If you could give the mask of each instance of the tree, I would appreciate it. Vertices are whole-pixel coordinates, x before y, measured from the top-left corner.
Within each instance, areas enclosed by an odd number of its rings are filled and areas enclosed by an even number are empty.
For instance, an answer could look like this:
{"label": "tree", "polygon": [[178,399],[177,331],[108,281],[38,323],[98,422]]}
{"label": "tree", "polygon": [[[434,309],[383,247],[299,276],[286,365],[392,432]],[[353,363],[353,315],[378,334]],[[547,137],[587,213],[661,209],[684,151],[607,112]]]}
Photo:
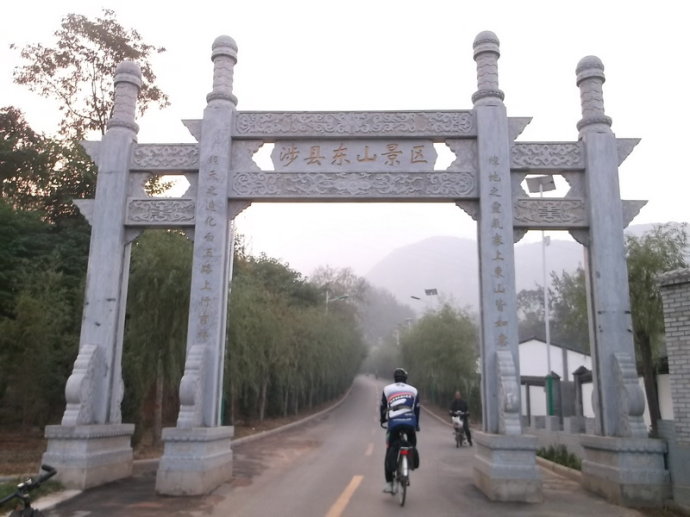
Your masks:
{"label": "tree", "polygon": [[73,218],[78,212],[71,199],[93,197],[95,190],[96,167],[77,142],[63,142],[48,138],[33,131],[24,118],[22,112],[12,107],[0,108],[0,197],[16,209],[41,211],[44,219],[51,222],[58,222],[68,218]]}
{"label": "tree", "polygon": [[545,331],[544,302],[543,288],[538,285],[533,289],[524,289],[517,293],[517,305],[519,329],[519,334],[521,339],[525,339],[538,336],[543,336]]}
{"label": "tree", "polygon": [[164,48],[143,43],[141,36],[136,30],[124,28],[116,19],[114,11],[105,8],[101,17],[91,20],[82,15],[68,14],[61,21],[61,28],[54,33],[56,39],[55,46],[46,46],[40,43],[29,45],[21,49],[20,56],[26,63],[13,71],[15,82],[44,97],[56,100],[62,116],[59,133],[66,139],[81,140],[92,130],[104,134],[112,111],[114,96],[112,81],[116,65],[125,60],[135,60],[141,68],[144,81],[137,106],[142,115],[152,103],[164,107],[169,106],[168,97],[154,84],[156,79],[150,59],[153,54],[164,52]]}
{"label": "tree", "polygon": [[64,388],[77,348],[73,327],[72,307],[66,303],[68,287],[61,274],[53,270],[26,270],[22,288],[17,296],[13,317],[0,320],[0,346],[3,368],[0,377],[0,387],[4,387],[4,395],[0,389],[0,398],[3,402],[0,420],[6,423],[19,423],[25,428],[45,425],[57,417],[56,412],[64,408]]}
{"label": "tree", "polygon": [[262,420],[272,416],[284,416],[305,407],[311,407],[341,394],[351,383],[364,356],[364,345],[355,320],[355,312],[348,302],[325,312],[323,287],[305,279],[276,260],[265,256],[255,257],[246,256],[240,245],[236,250],[233,281],[228,317],[228,353],[226,357],[225,394],[231,405],[232,421],[236,422],[238,418]]}
{"label": "tree", "polygon": [[553,305],[551,310],[554,341],[589,353],[589,333],[585,277],[585,272],[581,266],[573,274],[563,271],[560,278],[556,273],[552,273],[552,283],[554,292],[550,299]]}
{"label": "tree", "polygon": [[[192,244],[178,231],[146,231],[133,246],[127,309],[127,322],[124,357],[129,403],[128,412],[133,413],[137,421],[143,421],[146,415],[151,415],[152,436],[154,445],[160,439],[165,410],[177,405],[177,389],[184,370],[192,256]],[[165,401],[172,402],[166,407]],[[153,411],[145,410],[152,406]]]}
{"label": "tree", "polygon": [[448,305],[444,305],[439,311],[426,314],[408,331],[401,335],[400,341],[403,363],[409,370],[410,380],[421,390],[423,395],[434,403],[444,405],[450,401],[455,391],[459,389],[468,394],[472,392],[477,379],[477,326],[474,317],[466,311],[454,309]]}
{"label": "tree", "polygon": [[626,240],[626,249],[634,341],[644,381],[652,426],[652,433],[656,435],[658,421],[661,417],[656,386],[656,368],[664,329],[663,308],[660,290],[656,277],[664,272],[680,268],[687,267],[686,255],[688,247],[688,239],[685,225],[669,224],[654,226],[652,230],[639,237],[628,236]]}

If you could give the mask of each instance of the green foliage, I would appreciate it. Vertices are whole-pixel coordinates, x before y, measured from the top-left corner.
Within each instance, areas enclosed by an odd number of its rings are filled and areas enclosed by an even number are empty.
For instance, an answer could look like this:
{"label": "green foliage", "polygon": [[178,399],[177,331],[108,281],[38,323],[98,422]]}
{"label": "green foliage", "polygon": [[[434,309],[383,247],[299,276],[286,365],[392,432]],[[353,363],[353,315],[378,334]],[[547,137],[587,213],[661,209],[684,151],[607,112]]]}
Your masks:
{"label": "green foliage", "polygon": [[563,270],[561,277],[552,272],[552,282],[554,293],[551,298],[552,302],[551,314],[553,319],[553,338],[555,342],[577,348],[589,354],[589,334],[585,277],[584,268],[579,267],[573,275]]}
{"label": "green foliage", "polygon": [[373,374],[377,377],[389,378],[396,367],[402,363],[400,348],[396,343],[394,339],[390,339],[369,349],[369,353],[362,368],[364,372]]}
{"label": "green foliage", "polygon": [[126,388],[123,415],[143,427],[154,427],[154,439],[159,437],[163,419],[168,423],[173,423],[177,412],[177,390],[184,368],[191,277],[192,245],[181,232],[169,231],[145,231],[133,245],[131,260],[124,352],[124,367],[123,372]]}
{"label": "green foliage", "polygon": [[568,451],[565,445],[561,444],[557,446],[550,446],[547,448],[542,448],[538,449],[536,455],[553,462],[575,470],[581,470],[581,459]]}
{"label": "green foliage", "polygon": [[[64,490],[65,487],[59,482],[52,479],[46,482],[45,482],[38,488],[31,491],[31,498],[32,502],[43,496]],[[17,478],[13,480],[5,482],[0,482],[0,498],[14,493],[17,489],[17,485],[25,481],[25,478]],[[19,502],[19,506],[21,509],[21,504],[19,500],[15,499],[4,504],[0,504],[0,513],[9,512],[17,508]]]}
{"label": "green foliage", "polygon": [[21,289],[15,301],[14,317],[0,320],[0,347],[3,366],[0,383],[3,388],[0,419],[6,423],[20,423],[23,427],[42,426],[57,416],[57,408],[64,407],[63,389],[76,353],[76,347],[72,309],[66,302],[69,298],[63,276],[53,270],[25,273]]}
{"label": "green foliage", "polygon": [[403,362],[402,366],[408,370],[410,382],[420,389],[422,396],[433,403],[445,407],[453,397],[454,391],[459,390],[466,396],[471,394],[478,378],[477,369],[477,328],[474,318],[467,311],[454,309],[445,304],[440,311],[426,314],[411,328],[400,336],[400,343]]}
{"label": "green foliage", "polygon": [[0,199],[0,363],[4,365],[0,372],[0,421],[10,425],[20,424],[25,427],[38,426],[57,420],[64,408],[64,389],[77,349],[81,311],[82,290],[88,249],[88,229],[78,223],[56,225],[43,222],[36,213],[15,210]]}
{"label": "green foliage", "polygon": [[685,225],[664,224],[656,226],[650,231],[639,237],[629,236],[626,240],[627,261],[634,332],[637,346],[647,336],[652,342],[653,350],[657,352],[659,339],[664,327],[662,302],[657,277],[661,273],[688,266],[685,256],[688,246],[688,239]]}
{"label": "green foliage", "polygon": [[263,419],[270,416],[281,416],[314,406],[341,394],[350,384],[364,356],[364,346],[355,321],[355,314],[347,304],[333,304],[328,311],[319,286],[305,280],[298,274],[273,259],[264,256],[257,258],[240,255],[235,260],[235,268],[228,320],[228,355],[226,363],[226,395],[232,415],[226,415],[226,420],[251,419]]}
{"label": "green foliage", "polygon": [[663,309],[660,289],[657,279],[659,274],[679,268],[687,267],[686,253],[688,248],[688,239],[685,225],[667,224],[657,226],[640,237],[629,236],[626,241],[626,248],[633,332],[639,365],[643,375],[652,427],[652,435],[656,435],[657,423],[661,417],[657,394],[655,365],[659,358],[660,346],[664,329]]}
{"label": "green foliage", "polygon": [[96,168],[81,146],[75,141],[59,141],[47,138],[34,132],[25,121],[21,112],[13,107],[0,108],[0,197],[16,209],[39,211],[45,220],[55,222],[74,217],[78,212],[71,199],[93,197],[95,193]]}
{"label": "green foliage", "polygon": [[525,339],[537,336],[543,336],[545,330],[544,313],[544,300],[543,287],[537,285],[537,288],[529,290],[524,289],[517,293],[517,304],[519,327],[519,334],[521,339]]}
{"label": "green foliage", "polygon": [[104,135],[113,106],[114,98],[112,83],[116,65],[125,60],[132,60],[140,65],[144,82],[137,103],[140,115],[153,103],[165,108],[169,103],[166,95],[154,85],[156,77],[150,62],[151,56],[166,50],[142,42],[141,36],[136,30],[124,28],[117,20],[113,10],[103,9],[103,15],[92,20],[82,15],[68,14],[61,21],[61,27],[54,34],[56,40],[54,46],[47,46],[40,43],[29,45],[21,49],[20,56],[26,63],[14,70],[14,79],[16,83],[27,86],[30,90],[44,97],[55,99],[62,116],[59,133],[68,139],[81,140],[91,131],[97,131]]}

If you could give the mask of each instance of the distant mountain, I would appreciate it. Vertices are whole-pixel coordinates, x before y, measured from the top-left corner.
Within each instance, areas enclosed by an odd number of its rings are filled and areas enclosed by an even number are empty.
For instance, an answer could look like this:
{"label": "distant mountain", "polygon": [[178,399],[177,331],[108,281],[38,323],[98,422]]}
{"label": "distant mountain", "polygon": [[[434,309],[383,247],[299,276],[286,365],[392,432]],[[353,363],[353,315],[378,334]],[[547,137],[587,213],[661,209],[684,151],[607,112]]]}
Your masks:
{"label": "distant mountain", "polygon": [[[447,236],[437,236],[394,250],[371,269],[364,277],[372,284],[388,290],[402,303],[421,310],[434,305],[437,301],[425,295],[425,289],[437,289],[440,301],[450,301],[459,306],[478,307],[479,286],[477,244],[474,240]],[[516,290],[531,289],[543,284],[542,245],[540,241],[515,245]],[[555,271],[560,275],[564,271],[571,273],[584,263],[584,248],[574,241],[551,239],[546,251],[547,272]],[[632,225],[625,232],[639,235],[651,229],[653,225]]]}

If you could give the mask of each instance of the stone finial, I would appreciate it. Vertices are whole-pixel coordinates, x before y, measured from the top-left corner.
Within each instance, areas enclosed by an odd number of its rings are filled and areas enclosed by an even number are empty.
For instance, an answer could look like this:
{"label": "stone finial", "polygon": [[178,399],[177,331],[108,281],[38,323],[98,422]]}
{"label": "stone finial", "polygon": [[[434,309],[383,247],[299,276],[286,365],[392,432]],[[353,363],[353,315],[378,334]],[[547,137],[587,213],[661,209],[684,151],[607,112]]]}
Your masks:
{"label": "stone finial", "polygon": [[216,100],[222,100],[229,101],[236,106],[238,100],[232,93],[234,64],[235,65],[237,61],[237,46],[235,42],[231,37],[223,35],[216,38],[212,46],[212,60],[214,64],[213,87],[212,92],[207,95],[207,103]]}
{"label": "stone finial", "polygon": [[475,104],[482,99],[487,99],[491,98],[503,101],[504,97],[504,93],[499,89],[498,82],[498,70],[497,61],[500,56],[499,45],[499,41],[496,35],[490,31],[483,31],[477,35],[474,41],[474,58],[477,64],[478,91],[473,94],[472,100]]}
{"label": "stone finial", "polygon": [[580,89],[582,115],[582,119],[578,122],[577,127],[581,134],[586,129],[600,132],[610,131],[611,119],[605,115],[603,97],[603,90],[602,86],[605,80],[604,69],[604,65],[598,57],[594,56],[588,56],[580,60],[576,69],[577,81],[577,85]]}
{"label": "stone finial", "polygon": [[140,68],[136,63],[129,61],[124,61],[117,66],[114,79],[114,88],[115,86],[113,113],[111,119],[108,121],[107,128],[116,127],[122,127],[130,129],[137,133],[139,128],[135,121],[136,103],[137,97],[142,84],[142,76]]}

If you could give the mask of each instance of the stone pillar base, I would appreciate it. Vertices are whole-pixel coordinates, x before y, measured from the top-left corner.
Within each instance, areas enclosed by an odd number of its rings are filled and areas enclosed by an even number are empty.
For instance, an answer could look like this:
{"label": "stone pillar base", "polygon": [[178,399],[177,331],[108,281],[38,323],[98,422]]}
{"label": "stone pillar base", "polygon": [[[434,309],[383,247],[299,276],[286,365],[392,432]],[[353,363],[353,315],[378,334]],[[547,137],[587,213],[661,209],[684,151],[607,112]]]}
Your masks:
{"label": "stone pillar base", "polygon": [[536,460],[537,439],[533,436],[519,435],[498,435],[474,431],[473,440],[476,450],[474,461],[474,483],[491,501],[539,503],[543,501],[542,482]]}
{"label": "stone pillar base", "polygon": [[42,458],[42,463],[55,467],[58,472],[56,477],[65,487],[83,490],[119,479],[131,476],[133,465],[133,453],[130,441],[134,431],[134,424],[98,424],[72,426],[52,425],[46,426],[47,449]]}
{"label": "stone pillar base", "polygon": [[182,429],[176,428],[163,428],[162,438],[164,443],[164,453],[160,460],[156,480],[156,490],[158,494],[186,496],[206,494],[232,478],[232,459],[231,440],[235,431],[232,426],[222,427]]}
{"label": "stone pillar base", "polygon": [[581,441],[584,451],[584,458],[582,462],[582,474],[583,486],[590,491],[600,494],[615,504],[631,507],[661,507],[671,494],[669,472],[665,469],[664,456],[666,445],[662,440],[646,438],[631,438],[592,436],[583,436]]}

